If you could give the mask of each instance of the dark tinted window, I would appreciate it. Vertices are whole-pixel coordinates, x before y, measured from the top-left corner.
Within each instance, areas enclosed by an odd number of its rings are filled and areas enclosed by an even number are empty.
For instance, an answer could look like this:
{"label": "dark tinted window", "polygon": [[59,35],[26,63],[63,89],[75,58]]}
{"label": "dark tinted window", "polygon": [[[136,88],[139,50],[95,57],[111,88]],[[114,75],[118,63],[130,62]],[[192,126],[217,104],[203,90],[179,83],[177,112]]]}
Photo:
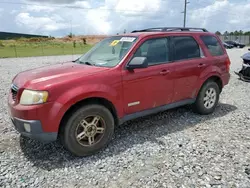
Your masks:
{"label": "dark tinted window", "polygon": [[218,39],[212,36],[201,36],[201,39],[204,43],[208,49],[211,55],[214,56],[219,56],[224,54],[223,50],[218,40],[216,40]]}
{"label": "dark tinted window", "polygon": [[157,64],[164,63],[169,61],[169,56],[168,39],[166,38],[158,38],[156,39],[151,39],[146,41],[139,47],[134,56],[145,57],[147,57],[148,64],[151,65]]}
{"label": "dark tinted window", "polygon": [[179,37],[172,37],[174,38],[173,43],[174,41],[175,51],[175,60],[182,60],[196,58],[200,58],[201,56],[200,48],[199,46],[193,37],[183,36]]}

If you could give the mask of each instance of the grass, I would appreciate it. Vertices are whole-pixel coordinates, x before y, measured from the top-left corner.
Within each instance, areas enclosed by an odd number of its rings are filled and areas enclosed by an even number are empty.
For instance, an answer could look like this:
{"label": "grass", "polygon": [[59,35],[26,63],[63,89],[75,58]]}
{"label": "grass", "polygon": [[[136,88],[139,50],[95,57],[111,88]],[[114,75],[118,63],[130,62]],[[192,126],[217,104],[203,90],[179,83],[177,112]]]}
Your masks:
{"label": "grass", "polygon": [[0,58],[21,57],[25,57],[44,56],[61,55],[82,54],[86,53],[86,52],[93,46],[88,44],[84,45],[83,43],[79,42],[77,42],[74,46],[73,42],[61,42],[51,41],[39,42],[7,41],[1,41],[0,44]]}

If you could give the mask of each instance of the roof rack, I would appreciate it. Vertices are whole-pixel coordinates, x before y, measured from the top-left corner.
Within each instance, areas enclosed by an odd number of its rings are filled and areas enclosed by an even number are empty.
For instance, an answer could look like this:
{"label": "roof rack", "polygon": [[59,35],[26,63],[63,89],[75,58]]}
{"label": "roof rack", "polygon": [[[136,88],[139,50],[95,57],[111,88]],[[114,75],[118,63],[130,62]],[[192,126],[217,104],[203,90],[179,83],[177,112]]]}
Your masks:
{"label": "roof rack", "polygon": [[132,33],[139,32],[163,32],[178,31],[198,31],[196,30],[200,31],[207,32],[209,31],[203,28],[198,28],[184,27],[186,28],[182,27],[159,27],[157,28],[149,28],[141,30],[136,30],[132,31]]}

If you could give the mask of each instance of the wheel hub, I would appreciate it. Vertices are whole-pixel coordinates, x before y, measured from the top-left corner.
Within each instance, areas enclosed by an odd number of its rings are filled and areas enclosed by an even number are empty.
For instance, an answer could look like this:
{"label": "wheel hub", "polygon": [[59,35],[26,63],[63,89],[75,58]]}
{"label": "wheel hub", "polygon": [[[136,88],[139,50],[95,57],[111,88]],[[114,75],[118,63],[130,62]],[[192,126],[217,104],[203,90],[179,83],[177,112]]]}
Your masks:
{"label": "wheel hub", "polygon": [[92,125],[90,125],[85,128],[86,129],[85,132],[87,137],[90,137],[95,135],[96,133],[96,128],[97,130],[96,126]]}

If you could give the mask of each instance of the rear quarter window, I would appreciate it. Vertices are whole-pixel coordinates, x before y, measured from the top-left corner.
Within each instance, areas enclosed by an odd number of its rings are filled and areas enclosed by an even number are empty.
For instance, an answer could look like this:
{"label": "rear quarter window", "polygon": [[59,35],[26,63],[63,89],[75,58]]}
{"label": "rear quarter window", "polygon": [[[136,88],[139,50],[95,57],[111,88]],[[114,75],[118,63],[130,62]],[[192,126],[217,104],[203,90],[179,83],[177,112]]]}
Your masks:
{"label": "rear quarter window", "polygon": [[212,56],[220,56],[224,54],[224,52],[217,38],[213,36],[202,36],[200,37],[203,42],[209,51]]}

